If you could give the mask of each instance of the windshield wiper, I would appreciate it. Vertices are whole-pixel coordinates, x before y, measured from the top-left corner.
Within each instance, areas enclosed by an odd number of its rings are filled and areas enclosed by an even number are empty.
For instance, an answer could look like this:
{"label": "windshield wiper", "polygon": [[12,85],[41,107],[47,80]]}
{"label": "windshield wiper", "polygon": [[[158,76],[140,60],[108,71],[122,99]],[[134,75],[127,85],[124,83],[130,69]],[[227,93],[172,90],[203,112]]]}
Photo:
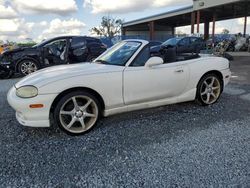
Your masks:
{"label": "windshield wiper", "polygon": [[98,64],[98,62],[102,64],[108,64],[110,63],[104,60],[99,59],[99,60],[94,61],[97,62]]}

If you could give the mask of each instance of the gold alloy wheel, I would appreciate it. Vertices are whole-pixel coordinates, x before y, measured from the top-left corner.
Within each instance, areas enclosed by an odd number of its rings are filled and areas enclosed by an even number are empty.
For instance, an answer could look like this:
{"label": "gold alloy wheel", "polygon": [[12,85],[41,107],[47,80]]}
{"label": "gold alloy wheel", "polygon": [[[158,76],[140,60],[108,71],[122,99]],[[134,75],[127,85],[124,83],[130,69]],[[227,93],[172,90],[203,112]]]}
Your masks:
{"label": "gold alloy wheel", "polygon": [[95,101],[90,98],[91,97],[85,96],[74,96],[67,100],[62,106],[60,110],[59,117],[60,122],[64,129],[71,133],[83,133],[90,129],[96,122],[98,118],[98,107]]}
{"label": "gold alloy wheel", "polygon": [[221,93],[221,84],[219,80],[215,76],[211,76],[207,78],[203,81],[203,82],[201,86],[200,93],[201,98],[204,103],[208,105],[215,103],[219,97]]}

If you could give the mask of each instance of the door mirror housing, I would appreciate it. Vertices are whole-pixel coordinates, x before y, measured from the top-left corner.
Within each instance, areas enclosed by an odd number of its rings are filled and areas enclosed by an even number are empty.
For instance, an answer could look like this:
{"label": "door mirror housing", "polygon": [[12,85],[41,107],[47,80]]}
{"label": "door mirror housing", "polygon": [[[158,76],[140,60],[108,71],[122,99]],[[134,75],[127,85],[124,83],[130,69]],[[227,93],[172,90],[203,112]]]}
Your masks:
{"label": "door mirror housing", "polygon": [[163,64],[163,59],[160,57],[151,57],[150,60],[149,58],[145,64],[145,67],[153,67],[154,66]]}

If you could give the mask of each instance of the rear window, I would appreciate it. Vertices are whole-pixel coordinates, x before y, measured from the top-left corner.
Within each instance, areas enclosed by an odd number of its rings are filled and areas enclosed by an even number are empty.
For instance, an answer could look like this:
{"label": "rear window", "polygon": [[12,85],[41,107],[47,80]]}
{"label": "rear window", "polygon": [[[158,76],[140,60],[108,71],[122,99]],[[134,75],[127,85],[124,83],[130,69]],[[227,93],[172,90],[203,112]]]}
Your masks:
{"label": "rear window", "polygon": [[203,39],[202,38],[198,38],[192,37],[194,38],[190,38],[191,43],[199,43],[203,42]]}
{"label": "rear window", "polygon": [[184,38],[177,44],[183,45],[181,46],[185,46],[189,45],[189,38]]}
{"label": "rear window", "polygon": [[179,40],[180,42],[181,38],[172,38],[166,41],[161,45],[165,46],[170,45],[172,46],[175,46],[178,42]]}
{"label": "rear window", "polygon": [[76,48],[84,46],[86,43],[85,39],[82,37],[73,37],[71,42],[71,46],[72,48]]}

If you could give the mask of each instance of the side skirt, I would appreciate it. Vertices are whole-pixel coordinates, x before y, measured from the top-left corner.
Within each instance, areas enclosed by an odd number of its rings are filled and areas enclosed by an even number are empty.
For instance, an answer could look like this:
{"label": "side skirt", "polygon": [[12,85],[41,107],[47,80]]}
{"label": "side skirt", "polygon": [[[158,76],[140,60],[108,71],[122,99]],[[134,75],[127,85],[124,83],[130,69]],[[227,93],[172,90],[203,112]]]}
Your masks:
{"label": "side skirt", "polygon": [[162,106],[179,103],[184,102],[193,101],[195,100],[196,92],[196,88],[191,90],[190,90],[180,96],[166,99],[162,99],[160,100],[147,102],[143,103],[135,104],[128,105],[116,108],[108,109],[104,111],[104,117],[105,117],[117,114],[133,111],[137,110],[146,109]]}

